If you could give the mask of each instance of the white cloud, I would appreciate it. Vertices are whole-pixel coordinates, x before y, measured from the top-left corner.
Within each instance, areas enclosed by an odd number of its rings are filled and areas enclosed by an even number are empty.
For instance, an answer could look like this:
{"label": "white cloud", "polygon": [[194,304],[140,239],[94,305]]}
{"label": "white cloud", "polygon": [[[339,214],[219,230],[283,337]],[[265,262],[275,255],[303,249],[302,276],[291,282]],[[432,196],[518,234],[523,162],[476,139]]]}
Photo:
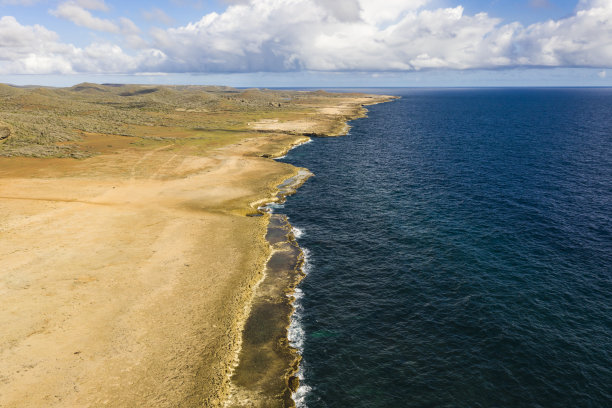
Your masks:
{"label": "white cloud", "polygon": [[123,44],[133,49],[143,49],[148,47],[147,42],[139,35],[140,30],[136,24],[131,20],[125,17],[120,17],[117,22],[112,21],[107,19],[103,19],[93,16],[89,10],[108,11],[108,7],[103,0],[71,0],[62,2],[58,5],[57,9],[49,11],[55,16],[66,19],[77,25],[98,31],[121,34],[122,38]]}
{"label": "white cloud", "polygon": [[343,22],[358,21],[361,17],[360,15],[362,11],[358,0],[337,0],[333,1],[323,0],[315,0],[315,3],[321,7],[326,8],[329,12],[329,16]]}
{"label": "white cloud", "polygon": [[612,66],[612,2],[608,0],[582,0],[579,5],[575,15],[559,20],[536,23],[517,33],[515,44],[522,55],[517,55],[517,61],[525,65],[558,66],[590,66],[595,67]]}
{"label": "white cloud", "polygon": [[109,9],[104,0],[73,0],[74,2],[75,3],[85,9],[91,10],[108,11],[108,8]]}
{"label": "white cloud", "polygon": [[135,34],[140,32],[140,30],[133,21],[127,18],[123,17],[122,16],[119,20],[121,27],[121,32],[125,34]]}
{"label": "white cloud", "polygon": [[56,9],[51,11],[54,16],[68,20],[79,26],[85,27],[94,30],[115,33],[120,31],[119,27],[113,22],[109,20],[95,17],[87,10],[99,10],[106,11],[107,7],[103,0],[73,0],[60,3]]}
{"label": "white cloud", "polygon": [[83,72],[92,73],[121,73],[138,72],[142,70],[153,70],[165,60],[165,55],[160,50],[144,49],[133,55],[127,54],[118,45],[107,43],[95,43],[83,48],[78,48],[73,45],[60,42],[59,37],[56,33],[38,25],[31,26],[21,25],[13,16],[5,16],[0,19],[0,74],[66,74]]}
{"label": "white cloud", "polygon": [[379,0],[359,0],[360,6],[362,10],[361,14],[364,21],[371,24],[382,24],[398,20],[404,14],[410,11],[414,11],[420,8],[430,2],[430,0],[385,0],[384,4]]}
{"label": "white cloud", "polygon": [[133,21],[124,17],[119,18],[119,22],[121,29],[121,33],[123,37],[123,41],[129,48],[136,49],[143,49],[148,48],[148,44],[139,34],[141,30],[139,29]]}
{"label": "white cloud", "polygon": [[154,44],[170,57],[166,69],[175,71],[236,72],[300,70],[344,71],[411,70],[441,68],[461,69],[527,66],[586,66],[603,67],[612,65],[612,2],[608,0],[580,0],[575,15],[559,20],[542,22],[525,27],[518,23],[501,25],[501,20],[484,13],[466,15],[461,7],[428,10],[428,0],[389,0],[382,3],[378,0],[343,0],[336,2],[317,0],[234,0],[225,12],[208,14],[198,21],[182,27],[153,31]]}
{"label": "white cloud", "polygon": [[[563,19],[540,22],[526,27],[518,23],[502,24],[501,20],[484,13],[468,15],[461,6],[431,9],[429,0],[347,0],[225,0],[230,4],[224,12],[207,14],[199,20],[180,27],[152,30],[149,40],[143,39],[137,26],[127,18],[112,21],[94,17],[89,10],[105,11],[107,7],[102,0],[71,0],[62,2],[53,13],[88,28],[120,34],[123,44],[139,52],[130,56],[115,44],[94,44],[82,49],[59,43],[57,38],[49,40],[50,48],[38,46],[46,35],[56,35],[40,26],[20,26],[22,30],[40,33],[31,43],[26,41],[19,47],[7,49],[0,48],[0,60],[5,61],[4,70],[10,65],[10,58],[4,57],[18,48],[25,54],[37,56],[27,65],[33,70],[39,63],[37,70],[67,68],[43,59],[61,56],[71,70],[81,72],[204,72],[353,71],[402,71],[432,69],[464,69],[521,67],[612,67],[612,0],[580,0],[574,14]],[[7,33],[0,30],[0,41],[22,41]],[[165,16],[152,10],[144,17],[161,20]],[[22,55],[17,58],[24,65],[27,59]],[[63,47],[75,50],[67,52]]]}
{"label": "white cloud", "polygon": [[63,73],[70,72],[70,68],[60,56],[71,51],[71,47],[57,42],[58,38],[57,34],[39,25],[29,26],[21,26],[13,16],[5,16],[0,19],[0,72],[7,73]]}
{"label": "white cloud", "polygon": [[507,29],[495,31],[499,21],[484,14],[465,16],[462,7],[433,10],[419,10],[426,1],[391,1],[382,13],[373,0],[360,0],[358,19],[348,0],[340,11],[319,0],[252,0],[246,4],[233,4],[222,14],[212,13],[205,16],[198,22],[174,29],[153,31],[155,45],[170,56],[170,70],[237,71],[277,71],[302,69],[331,71],[338,70],[407,70],[443,67],[464,69],[476,66],[498,66],[509,62],[506,53],[512,36]]}

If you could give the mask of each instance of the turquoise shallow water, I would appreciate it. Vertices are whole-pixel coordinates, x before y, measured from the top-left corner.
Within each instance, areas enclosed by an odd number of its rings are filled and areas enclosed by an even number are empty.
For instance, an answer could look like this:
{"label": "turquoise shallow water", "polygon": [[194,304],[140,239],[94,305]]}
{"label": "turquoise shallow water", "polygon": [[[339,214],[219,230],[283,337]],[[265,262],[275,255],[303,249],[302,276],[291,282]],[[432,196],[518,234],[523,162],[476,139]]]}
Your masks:
{"label": "turquoise shallow water", "polygon": [[403,96],[399,101],[370,107],[370,118],[354,121],[350,136],[339,138],[322,138],[293,150],[284,160],[310,169],[316,174],[281,209],[302,232],[298,242],[309,251],[309,274],[303,282],[293,334],[303,348],[305,386],[301,390],[300,405],[317,407],[612,407],[612,89],[531,89],[421,90],[383,90]]}

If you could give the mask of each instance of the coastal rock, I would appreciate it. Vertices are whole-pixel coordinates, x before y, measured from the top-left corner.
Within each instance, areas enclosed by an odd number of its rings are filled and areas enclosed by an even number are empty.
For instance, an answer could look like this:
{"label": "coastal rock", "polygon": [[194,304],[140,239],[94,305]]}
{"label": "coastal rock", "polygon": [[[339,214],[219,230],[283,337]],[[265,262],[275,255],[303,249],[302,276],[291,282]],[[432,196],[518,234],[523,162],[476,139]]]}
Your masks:
{"label": "coastal rock", "polygon": [[292,392],[296,392],[299,386],[300,382],[299,378],[296,376],[290,376],[288,380],[288,384],[287,384],[289,388]]}

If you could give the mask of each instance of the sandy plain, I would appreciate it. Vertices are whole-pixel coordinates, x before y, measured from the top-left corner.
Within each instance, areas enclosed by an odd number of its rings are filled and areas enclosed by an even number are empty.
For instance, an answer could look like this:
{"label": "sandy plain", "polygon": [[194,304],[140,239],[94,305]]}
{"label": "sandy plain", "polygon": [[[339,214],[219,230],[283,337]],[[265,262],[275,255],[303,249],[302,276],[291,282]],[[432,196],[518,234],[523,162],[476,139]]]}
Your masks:
{"label": "sandy plain", "polygon": [[[361,105],[386,100],[378,97],[350,96],[329,98],[318,94],[309,109],[275,118],[250,116],[250,125],[226,139],[202,147],[202,143],[169,136],[134,145],[130,136],[86,132],[74,145],[96,153],[85,159],[53,158],[0,157],[0,391],[0,407],[223,407],[230,387],[232,369],[240,348],[241,335],[255,287],[260,280],[272,247],[265,239],[269,216],[249,217],[260,204],[274,199],[280,182],[298,173],[298,168],[271,160],[306,139],[305,133],[341,133],[346,120],[364,114]],[[302,124],[293,128],[286,122]],[[312,115],[319,110],[319,121]],[[193,114],[206,115],[202,110]]]}

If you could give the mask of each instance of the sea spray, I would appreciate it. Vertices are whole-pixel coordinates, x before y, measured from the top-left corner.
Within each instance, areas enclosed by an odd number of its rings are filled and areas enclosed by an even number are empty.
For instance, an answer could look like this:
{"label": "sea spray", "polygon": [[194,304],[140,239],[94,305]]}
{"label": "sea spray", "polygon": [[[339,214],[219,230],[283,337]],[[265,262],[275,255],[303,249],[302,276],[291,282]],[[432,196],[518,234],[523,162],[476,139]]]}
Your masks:
{"label": "sea spray", "polygon": [[[291,346],[298,350],[298,352],[302,357],[304,349],[305,333],[304,327],[302,322],[304,309],[302,300],[304,296],[304,292],[297,286],[292,296],[294,299],[293,303],[294,311],[291,317],[290,326],[288,330],[288,338]],[[297,374],[299,381],[299,386],[292,396],[297,408],[302,408],[306,407],[306,398],[311,389],[306,380],[306,361],[302,358]],[[310,253],[307,248],[301,247],[303,258],[303,262],[301,268],[302,272],[306,277],[311,267]],[[299,236],[303,236],[303,230],[294,226],[294,236],[298,238],[295,231],[299,231]]]}
{"label": "sea spray", "polygon": [[304,231],[301,229],[294,226],[292,226],[292,231],[293,233],[295,238],[297,239],[301,238],[304,234]]}

